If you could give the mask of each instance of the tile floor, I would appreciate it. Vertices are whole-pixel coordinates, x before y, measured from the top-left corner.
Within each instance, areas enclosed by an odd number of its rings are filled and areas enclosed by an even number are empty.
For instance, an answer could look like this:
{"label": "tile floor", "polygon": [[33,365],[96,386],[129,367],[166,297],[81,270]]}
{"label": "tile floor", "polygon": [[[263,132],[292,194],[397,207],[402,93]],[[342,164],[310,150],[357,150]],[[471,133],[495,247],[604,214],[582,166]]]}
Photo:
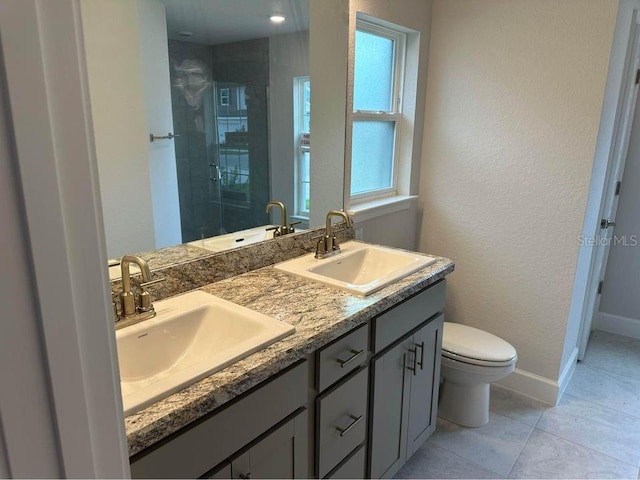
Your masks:
{"label": "tile floor", "polygon": [[532,399],[492,386],[490,422],[485,426],[478,428],[463,428],[438,418],[437,430],[429,440],[397,474],[396,478],[555,478],[561,479],[588,478],[609,478],[640,479],[638,468],[640,464],[640,341],[596,330],[592,335],[584,361],[577,365],[575,373],[557,407],[551,407]]}

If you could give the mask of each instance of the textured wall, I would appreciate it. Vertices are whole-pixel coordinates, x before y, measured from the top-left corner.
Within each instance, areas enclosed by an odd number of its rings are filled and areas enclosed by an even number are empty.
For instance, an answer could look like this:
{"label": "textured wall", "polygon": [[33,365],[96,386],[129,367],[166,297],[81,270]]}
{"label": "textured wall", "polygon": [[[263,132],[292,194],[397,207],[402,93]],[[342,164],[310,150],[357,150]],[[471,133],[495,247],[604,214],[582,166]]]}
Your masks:
{"label": "textured wall", "polygon": [[554,380],[558,377],[578,250],[577,238],[581,232],[614,26],[617,2],[600,0],[510,0],[435,0],[433,5],[420,199],[423,215],[419,250],[449,257],[456,261],[456,272],[449,280],[447,307],[448,320],[479,327],[503,337],[518,349],[520,369]]}
{"label": "textured wall", "polygon": [[[289,216],[294,214],[295,156],[294,121],[293,78],[303,76],[309,76],[309,36],[308,31],[294,34],[274,35],[269,38],[269,72],[270,78],[269,83],[270,89],[269,112],[270,183],[271,199],[283,201],[287,207]],[[272,213],[271,220],[280,221],[280,213]]]}
{"label": "textured wall", "polygon": [[154,230],[151,191],[148,163],[148,134],[145,110],[138,32],[138,20],[135,2],[115,2],[111,0],[84,0],[81,5],[91,104],[108,256],[112,258],[134,251],[147,251],[155,248]]}
{"label": "textured wall", "polygon": [[[163,136],[168,132],[174,132],[171,99],[167,31],[164,5],[158,0],[137,0],[137,4],[139,28],[138,29],[145,109],[148,132]],[[148,157],[156,247],[160,248],[182,243],[178,186],[176,166],[175,141],[154,141],[148,144],[149,155]]]}

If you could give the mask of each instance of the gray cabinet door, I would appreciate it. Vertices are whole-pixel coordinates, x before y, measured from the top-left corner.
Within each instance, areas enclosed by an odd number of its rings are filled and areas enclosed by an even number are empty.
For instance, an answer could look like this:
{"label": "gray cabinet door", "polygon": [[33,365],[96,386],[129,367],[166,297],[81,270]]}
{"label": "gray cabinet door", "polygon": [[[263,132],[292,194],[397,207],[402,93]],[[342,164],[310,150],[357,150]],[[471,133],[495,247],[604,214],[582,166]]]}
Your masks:
{"label": "gray cabinet door", "polygon": [[411,340],[410,357],[411,367],[416,366],[415,371],[409,372],[410,380],[409,415],[408,428],[407,459],[411,457],[415,452],[435,430],[437,412],[443,321],[444,315],[440,315],[414,334]]}
{"label": "gray cabinet door", "polygon": [[231,460],[231,477],[235,479],[239,478],[270,479],[283,479],[306,478],[308,473],[307,462],[307,411],[305,410],[276,428]]}
{"label": "gray cabinet door", "polygon": [[372,377],[374,386],[371,401],[370,459],[369,478],[388,478],[394,475],[406,459],[406,426],[408,419],[408,413],[409,377],[406,375],[410,340],[404,340],[372,362]]}

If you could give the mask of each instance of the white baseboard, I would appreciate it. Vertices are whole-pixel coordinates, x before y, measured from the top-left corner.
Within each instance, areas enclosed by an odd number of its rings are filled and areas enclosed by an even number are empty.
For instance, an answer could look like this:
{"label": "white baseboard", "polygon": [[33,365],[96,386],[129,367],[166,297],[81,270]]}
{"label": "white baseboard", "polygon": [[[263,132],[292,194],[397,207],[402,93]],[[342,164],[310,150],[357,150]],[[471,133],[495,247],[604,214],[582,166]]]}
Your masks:
{"label": "white baseboard", "polygon": [[522,370],[516,368],[514,372],[504,379],[496,383],[505,388],[530,397],[550,405],[556,405],[559,398],[560,388],[559,383],[544,377],[536,375],[526,371]]}
{"label": "white baseboard", "polygon": [[572,377],[575,371],[579,352],[579,348],[576,346],[573,351],[568,361],[560,375],[558,382],[559,390],[558,401],[564,392]]}
{"label": "white baseboard", "polygon": [[637,339],[640,339],[640,320],[601,312],[597,312],[595,316],[595,328],[620,335]]}

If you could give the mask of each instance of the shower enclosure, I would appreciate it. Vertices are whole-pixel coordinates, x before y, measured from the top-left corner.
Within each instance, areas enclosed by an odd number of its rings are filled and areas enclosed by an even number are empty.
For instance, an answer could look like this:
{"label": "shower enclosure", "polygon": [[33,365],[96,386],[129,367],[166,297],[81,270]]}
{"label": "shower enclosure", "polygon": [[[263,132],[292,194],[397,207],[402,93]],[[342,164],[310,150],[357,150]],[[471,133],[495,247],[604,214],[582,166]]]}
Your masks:
{"label": "shower enclosure", "polygon": [[[182,236],[182,241],[186,242],[266,224],[265,204],[269,200],[268,83],[269,79],[268,44],[266,39],[211,46],[173,40],[169,40],[169,50],[173,120],[176,135],[175,144]],[[247,61],[237,61],[245,56]]]}

